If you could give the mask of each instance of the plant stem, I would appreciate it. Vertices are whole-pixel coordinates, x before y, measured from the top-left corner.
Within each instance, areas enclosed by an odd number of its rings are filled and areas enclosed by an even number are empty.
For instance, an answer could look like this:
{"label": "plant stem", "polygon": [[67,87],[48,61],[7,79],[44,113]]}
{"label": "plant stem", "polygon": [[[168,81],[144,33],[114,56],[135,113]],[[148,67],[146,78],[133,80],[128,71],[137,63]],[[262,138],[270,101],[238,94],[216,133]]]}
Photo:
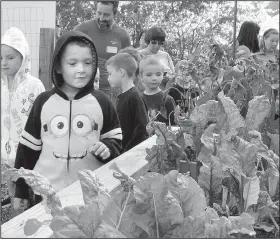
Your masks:
{"label": "plant stem", "polygon": [[266,205],[266,210],[268,214],[274,225],[277,229],[279,232],[279,227],[277,223],[273,217],[270,211],[267,207]]}
{"label": "plant stem", "polygon": [[175,110],[171,111],[168,117],[169,119],[169,126],[171,129],[171,114],[175,112],[173,111]]}
{"label": "plant stem", "polygon": [[244,202],[243,195],[244,183],[244,179],[243,175],[241,175],[241,179],[240,192],[240,210],[241,210],[240,214],[242,214],[244,211]]}
{"label": "plant stem", "polygon": [[226,209],[226,205],[228,194],[228,188],[224,186],[222,186],[223,195],[222,198],[222,208],[225,209]]}
{"label": "plant stem", "polygon": [[159,231],[158,220],[157,215],[156,204],[155,199],[153,194],[153,199],[155,210],[155,214],[156,226],[157,234],[157,238],[161,238],[159,236]]}
{"label": "plant stem", "polygon": [[245,202],[244,206],[244,210],[246,210],[247,206],[248,199],[250,190],[251,184],[252,179],[250,179],[249,183],[248,181],[249,184],[247,196],[245,201],[243,202]]}
{"label": "plant stem", "polygon": [[209,206],[213,208],[213,191],[212,187],[213,181],[213,164],[211,161],[210,176],[210,183],[209,198]]}
{"label": "plant stem", "polygon": [[130,196],[131,190],[130,188],[129,191],[129,192],[126,199],[124,206],[119,219],[118,223],[116,227],[116,230],[118,230],[122,221],[122,218],[126,209],[127,204]]}
{"label": "plant stem", "polygon": [[155,127],[160,131],[166,143],[167,140],[166,137],[164,133],[160,128],[160,127],[156,125]]}

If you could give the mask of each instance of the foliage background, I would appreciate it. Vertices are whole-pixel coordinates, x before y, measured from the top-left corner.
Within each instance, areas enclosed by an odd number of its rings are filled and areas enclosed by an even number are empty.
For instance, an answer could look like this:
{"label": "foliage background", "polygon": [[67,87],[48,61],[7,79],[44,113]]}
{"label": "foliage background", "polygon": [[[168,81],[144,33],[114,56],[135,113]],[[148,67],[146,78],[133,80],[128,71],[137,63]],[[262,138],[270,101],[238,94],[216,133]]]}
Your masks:
{"label": "foliage background", "polygon": [[[165,49],[171,56],[174,62],[185,58],[204,42],[214,39],[228,47],[229,55],[232,48],[233,38],[234,6],[234,1],[218,1],[190,0],[188,1],[120,1],[119,12],[116,18],[116,22],[127,30],[130,34],[133,46],[138,46],[139,43],[138,38],[141,31],[154,25],[162,26],[165,30],[167,35],[167,40],[165,45]],[[270,27],[276,27],[279,29],[279,1],[238,1],[237,20],[237,34],[243,21],[248,20],[252,20],[261,25],[261,34]],[[62,34],[63,32],[71,30],[78,24],[84,21],[95,18],[95,1],[57,1],[57,18],[60,24]]]}

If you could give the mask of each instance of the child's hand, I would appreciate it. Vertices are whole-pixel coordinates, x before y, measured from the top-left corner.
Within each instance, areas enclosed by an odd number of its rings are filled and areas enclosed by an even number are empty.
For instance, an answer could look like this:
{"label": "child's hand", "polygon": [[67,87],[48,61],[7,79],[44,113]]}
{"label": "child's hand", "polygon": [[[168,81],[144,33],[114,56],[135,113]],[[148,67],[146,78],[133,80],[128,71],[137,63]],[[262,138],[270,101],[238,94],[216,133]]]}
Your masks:
{"label": "child's hand", "polygon": [[19,210],[25,210],[27,209],[29,205],[29,201],[28,199],[14,198],[13,203],[14,210],[18,211]]}
{"label": "child's hand", "polygon": [[95,143],[92,147],[91,145],[90,152],[96,156],[100,156],[101,158],[105,160],[105,159],[109,158],[111,154],[109,148],[103,143],[99,141],[100,142]]}

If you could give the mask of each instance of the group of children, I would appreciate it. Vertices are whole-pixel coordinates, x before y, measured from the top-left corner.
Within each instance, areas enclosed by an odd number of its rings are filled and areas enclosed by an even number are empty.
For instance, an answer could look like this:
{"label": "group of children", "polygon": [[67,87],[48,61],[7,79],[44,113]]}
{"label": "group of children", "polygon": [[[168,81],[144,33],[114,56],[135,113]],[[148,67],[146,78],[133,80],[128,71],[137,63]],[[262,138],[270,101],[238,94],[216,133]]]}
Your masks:
{"label": "group of children", "polygon": [[[56,191],[60,190],[78,180],[77,171],[84,168],[94,170],[114,158],[134,147],[149,137],[145,127],[148,123],[150,114],[156,114],[155,120],[168,123],[169,119],[175,108],[175,103],[172,97],[163,93],[159,88],[164,75],[164,67],[156,57],[149,56],[142,59],[137,51],[130,47],[122,50],[107,61],[106,66],[109,76],[108,80],[112,87],[120,87],[122,92],[118,97],[116,108],[105,94],[98,90],[98,61],[97,52],[91,39],[86,35],[77,31],[71,31],[60,37],[56,43],[51,66],[51,75],[54,87],[46,92],[40,80],[30,76],[30,56],[26,40],[21,31],[15,28],[10,28],[4,35],[1,41],[1,77],[2,99],[1,103],[2,149],[2,161],[18,169],[22,167],[31,170],[35,170],[48,179]],[[13,204],[15,209],[27,208],[30,189],[21,177],[15,183],[15,190]],[[162,108],[165,108],[166,114],[162,114]],[[170,118],[174,125],[174,117]],[[138,85],[142,86],[140,91]]]}

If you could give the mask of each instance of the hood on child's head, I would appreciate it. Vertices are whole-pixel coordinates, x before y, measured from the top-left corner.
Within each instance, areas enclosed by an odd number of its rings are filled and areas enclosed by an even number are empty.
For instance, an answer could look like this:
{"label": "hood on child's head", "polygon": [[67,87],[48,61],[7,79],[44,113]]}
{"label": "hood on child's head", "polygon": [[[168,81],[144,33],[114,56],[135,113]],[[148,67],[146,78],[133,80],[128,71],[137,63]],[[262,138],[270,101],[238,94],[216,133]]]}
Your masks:
{"label": "hood on child's head", "polygon": [[56,43],[56,44],[53,56],[52,63],[51,72],[52,80],[56,88],[60,88],[64,82],[64,80],[62,76],[62,74],[57,73],[56,69],[60,62],[62,54],[68,44],[74,41],[82,41],[88,44],[92,51],[93,61],[93,73],[90,81],[84,88],[93,87],[95,76],[97,72],[98,61],[97,52],[94,44],[90,38],[90,37],[83,33],[78,31],[69,31],[61,36]]}
{"label": "hood on child's head", "polygon": [[9,46],[20,52],[23,58],[21,66],[16,74],[14,78],[13,85],[15,87],[21,82],[25,80],[26,78],[26,74],[28,74],[31,70],[31,65],[30,50],[26,39],[22,31],[15,27],[12,27],[5,32],[1,40],[1,44]]}

